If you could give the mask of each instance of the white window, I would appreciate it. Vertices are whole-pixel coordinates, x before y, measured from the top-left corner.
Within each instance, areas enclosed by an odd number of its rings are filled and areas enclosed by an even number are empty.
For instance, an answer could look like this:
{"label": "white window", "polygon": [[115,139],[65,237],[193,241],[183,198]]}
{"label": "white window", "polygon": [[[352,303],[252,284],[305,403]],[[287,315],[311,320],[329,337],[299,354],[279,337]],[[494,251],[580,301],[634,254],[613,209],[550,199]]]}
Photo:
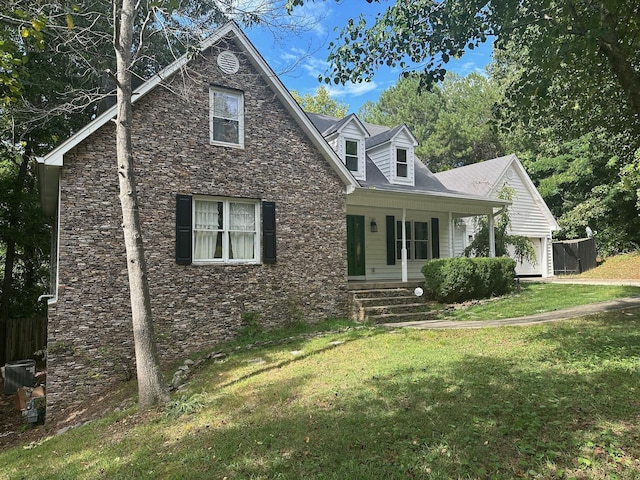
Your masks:
{"label": "white window", "polygon": [[[405,223],[407,259],[424,260],[429,259],[428,228],[428,223],[416,221],[415,222],[407,221]],[[396,258],[401,260],[402,238],[402,221],[396,221]]]}
{"label": "white window", "polygon": [[408,159],[407,150],[402,148],[396,148],[396,176],[398,177],[407,178],[408,174]]}
{"label": "white window", "polygon": [[414,224],[414,232],[415,254],[414,258],[417,260],[429,259],[429,255],[428,250],[429,250],[428,237],[428,222],[420,222],[416,221]]}
{"label": "white window", "polygon": [[358,146],[358,142],[351,140],[345,140],[345,162],[346,166],[349,170],[353,172],[357,172],[359,163]]}
{"label": "white window", "polygon": [[211,143],[229,146],[244,147],[244,113],[243,96],[241,92],[211,87],[210,92],[210,135]]}
{"label": "white window", "polygon": [[259,259],[259,203],[254,201],[235,199],[224,199],[208,197],[198,197],[193,200],[193,262],[228,262],[257,263]]}

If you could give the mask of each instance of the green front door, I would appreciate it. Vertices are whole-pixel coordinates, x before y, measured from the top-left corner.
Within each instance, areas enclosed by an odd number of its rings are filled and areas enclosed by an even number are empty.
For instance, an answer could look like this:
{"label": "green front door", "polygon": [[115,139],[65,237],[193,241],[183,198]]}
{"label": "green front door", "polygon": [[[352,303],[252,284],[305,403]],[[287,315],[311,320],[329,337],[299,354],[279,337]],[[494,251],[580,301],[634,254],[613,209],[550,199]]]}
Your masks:
{"label": "green front door", "polygon": [[347,215],[347,242],[348,276],[365,276],[365,251],[364,244],[365,240],[364,221],[364,216],[352,215]]}

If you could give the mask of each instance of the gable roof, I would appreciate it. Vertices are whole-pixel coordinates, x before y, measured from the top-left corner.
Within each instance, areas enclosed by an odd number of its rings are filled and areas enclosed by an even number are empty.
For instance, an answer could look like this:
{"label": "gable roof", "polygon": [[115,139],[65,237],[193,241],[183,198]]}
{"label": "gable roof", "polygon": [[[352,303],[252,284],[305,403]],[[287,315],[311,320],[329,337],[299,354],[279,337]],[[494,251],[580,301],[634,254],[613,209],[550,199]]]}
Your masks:
{"label": "gable roof", "polygon": [[489,195],[505,172],[517,158],[514,154],[505,156],[443,171],[435,174],[440,181],[452,188],[458,189],[479,195],[485,196]]}
{"label": "gable roof", "polygon": [[371,136],[369,132],[357,116],[353,113],[339,120],[328,116],[306,112],[307,115],[316,127],[325,138],[341,131],[348,123],[354,123],[359,130],[367,137]]}
{"label": "gable roof", "polygon": [[512,167],[516,170],[536,204],[553,229],[559,230],[559,225],[519,160],[515,154],[505,156],[468,165],[437,173],[435,175],[446,187],[485,197],[495,197],[495,193],[499,190],[499,183],[504,177],[508,169]]}
{"label": "gable roof", "polygon": [[[231,33],[247,54],[250,61],[273,90],[297,123],[345,184],[349,193],[358,185],[352,175],[305,114],[289,92],[240,28],[235,22],[231,21],[218,29],[200,44],[200,52],[203,52]],[[113,106],[46,155],[38,160],[42,165],[60,167],[64,165],[64,155],[116,116],[117,106]],[[185,54],[174,62],[145,82],[133,92],[132,103],[136,102],[182,69],[190,60],[193,56]]]}
{"label": "gable roof", "polygon": [[401,133],[405,133],[409,137],[412,142],[414,146],[417,146],[417,142],[415,138],[406,125],[403,124],[381,132],[371,137],[366,140],[366,149],[373,148],[391,141]]}

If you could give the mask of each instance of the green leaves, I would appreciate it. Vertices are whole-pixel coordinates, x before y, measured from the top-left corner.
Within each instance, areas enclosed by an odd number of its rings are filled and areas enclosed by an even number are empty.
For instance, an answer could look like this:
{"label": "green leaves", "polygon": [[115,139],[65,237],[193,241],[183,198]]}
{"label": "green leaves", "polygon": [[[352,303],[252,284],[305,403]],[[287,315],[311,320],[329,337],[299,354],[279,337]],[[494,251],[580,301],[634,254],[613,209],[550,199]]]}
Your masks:
{"label": "green leaves", "polygon": [[347,104],[337,101],[330,97],[328,90],[324,86],[320,86],[316,91],[314,95],[306,94],[301,96],[296,90],[291,91],[291,93],[294,98],[302,108],[303,110],[307,112],[326,115],[338,118],[346,116],[349,108]]}

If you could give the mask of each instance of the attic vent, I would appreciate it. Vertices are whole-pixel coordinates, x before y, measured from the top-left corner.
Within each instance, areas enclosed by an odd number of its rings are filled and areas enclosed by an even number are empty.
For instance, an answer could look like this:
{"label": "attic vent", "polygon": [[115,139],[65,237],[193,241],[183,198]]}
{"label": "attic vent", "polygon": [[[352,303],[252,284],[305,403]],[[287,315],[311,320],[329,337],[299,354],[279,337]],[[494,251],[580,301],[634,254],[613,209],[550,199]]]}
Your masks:
{"label": "attic vent", "polygon": [[235,54],[229,51],[224,51],[219,54],[217,59],[217,63],[220,68],[224,73],[231,74],[237,73],[239,67],[239,63],[238,59]]}

